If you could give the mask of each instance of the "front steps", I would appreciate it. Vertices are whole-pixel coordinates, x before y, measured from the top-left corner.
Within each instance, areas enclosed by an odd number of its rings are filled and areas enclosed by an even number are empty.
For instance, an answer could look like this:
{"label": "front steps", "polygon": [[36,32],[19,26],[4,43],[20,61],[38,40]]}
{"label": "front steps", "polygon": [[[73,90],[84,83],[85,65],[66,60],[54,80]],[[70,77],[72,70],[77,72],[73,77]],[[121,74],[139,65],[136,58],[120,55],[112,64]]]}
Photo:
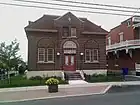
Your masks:
{"label": "front steps", "polygon": [[69,84],[86,84],[87,82],[83,80],[82,76],[81,76],[80,72],[72,71],[68,71],[64,72],[65,74],[65,79],[68,80]]}

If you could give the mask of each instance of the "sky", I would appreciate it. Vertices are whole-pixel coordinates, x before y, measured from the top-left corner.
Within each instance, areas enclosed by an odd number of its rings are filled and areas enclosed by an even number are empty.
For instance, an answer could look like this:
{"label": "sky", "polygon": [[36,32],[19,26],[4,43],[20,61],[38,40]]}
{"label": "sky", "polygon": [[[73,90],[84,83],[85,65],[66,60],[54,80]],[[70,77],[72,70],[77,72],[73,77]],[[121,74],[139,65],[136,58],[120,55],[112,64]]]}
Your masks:
{"label": "sky", "polygon": [[[45,14],[55,15],[59,15],[61,16],[70,11],[68,11],[44,9],[30,8],[25,7],[21,7],[2,5],[0,4],[0,43],[2,42],[6,42],[6,44],[9,44],[12,40],[17,39],[17,40],[20,44],[20,50],[19,54],[20,54],[24,61],[27,61],[28,52],[28,48],[27,47],[28,43],[26,35],[24,29],[24,27],[28,25],[28,21],[34,21],[36,20]],[[71,11],[72,13],[78,17],[83,17],[88,19],[94,23],[100,26],[108,31],[112,28],[120,24],[120,23],[128,18],[130,18],[130,16],[116,16],[100,14],[83,13]],[[139,8],[140,6],[140,0],[99,0],[70,0],[73,1],[78,1],[94,3],[108,4],[115,5],[128,6],[137,7]],[[0,3],[14,3],[18,4],[33,5],[41,6],[56,7],[63,8],[60,6],[45,5],[39,4],[35,4],[20,2],[12,0],[0,0]],[[111,12],[109,11],[93,10],[91,11],[100,12]],[[127,14],[134,15],[138,15],[135,13],[125,13]],[[52,2],[51,0],[43,0],[46,2]],[[78,9],[76,8],[68,7],[70,8],[68,9]],[[59,2],[55,2],[53,1],[53,3],[61,3]],[[44,1],[42,0],[35,0],[38,1]],[[69,8],[67,7],[62,7],[65,8]],[[117,12],[115,13],[119,13],[121,12]],[[33,0],[31,1],[36,1],[34,0]],[[84,9],[83,10],[87,10],[85,9]],[[95,7],[94,5],[93,7]],[[81,10],[83,9],[79,9]],[[112,13],[114,13],[113,11]]]}

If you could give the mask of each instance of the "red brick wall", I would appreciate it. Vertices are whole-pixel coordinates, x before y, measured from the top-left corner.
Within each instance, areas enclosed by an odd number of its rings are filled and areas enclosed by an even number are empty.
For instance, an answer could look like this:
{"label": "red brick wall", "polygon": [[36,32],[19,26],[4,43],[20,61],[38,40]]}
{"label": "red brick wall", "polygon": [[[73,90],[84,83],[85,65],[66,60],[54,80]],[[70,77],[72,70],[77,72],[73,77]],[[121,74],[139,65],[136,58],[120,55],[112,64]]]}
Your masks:
{"label": "red brick wall", "polygon": [[128,19],[131,20],[131,26],[128,27],[127,25],[127,21],[129,20],[127,20],[121,23],[122,24],[112,29],[109,34],[106,38],[106,41],[109,36],[111,37],[111,44],[118,43],[119,43],[119,33],[122,32],[124,33],[124,40],[133,40],[134,38],[134,32],[132,24],[133,26],[133,24],[131,19]]}

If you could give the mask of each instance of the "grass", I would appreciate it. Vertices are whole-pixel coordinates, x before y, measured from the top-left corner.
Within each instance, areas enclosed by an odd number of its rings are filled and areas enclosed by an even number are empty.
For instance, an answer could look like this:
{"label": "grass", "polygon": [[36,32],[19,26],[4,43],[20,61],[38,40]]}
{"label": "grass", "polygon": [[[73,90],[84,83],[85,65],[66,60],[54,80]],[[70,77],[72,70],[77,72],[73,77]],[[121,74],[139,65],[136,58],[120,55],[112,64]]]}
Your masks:
{"label": "grass", "polygon": [[[10,78],[10,83],[9,80],[1,80],[0,83],[0,88],[6,88],[15,87],[19,87],[34,86],[38,86],[47,85],[45,83],[46,79],[27,79],[24,77],[20,75],[19,76],[15,76]],[[66,84],[68,83],[60,78],[59,79],[60,84]]]}

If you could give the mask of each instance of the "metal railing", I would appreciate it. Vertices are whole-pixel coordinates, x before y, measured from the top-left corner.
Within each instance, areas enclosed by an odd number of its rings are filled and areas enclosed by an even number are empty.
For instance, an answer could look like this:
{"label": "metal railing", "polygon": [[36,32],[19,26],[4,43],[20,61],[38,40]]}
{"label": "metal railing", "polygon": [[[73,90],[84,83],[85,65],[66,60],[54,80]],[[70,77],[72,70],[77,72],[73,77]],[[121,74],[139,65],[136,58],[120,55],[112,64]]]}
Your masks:
{"label": "metal railing", "polygon": [[106,50],[109,50],[119,48],[127,47],[132,46],[137,46],[135,45],[139,46],[138,45],[140,46],[140,39],[135,39],[137,40],[129,40],[123,41],[119,43],[117,43],[110,45],[106,46]]}

